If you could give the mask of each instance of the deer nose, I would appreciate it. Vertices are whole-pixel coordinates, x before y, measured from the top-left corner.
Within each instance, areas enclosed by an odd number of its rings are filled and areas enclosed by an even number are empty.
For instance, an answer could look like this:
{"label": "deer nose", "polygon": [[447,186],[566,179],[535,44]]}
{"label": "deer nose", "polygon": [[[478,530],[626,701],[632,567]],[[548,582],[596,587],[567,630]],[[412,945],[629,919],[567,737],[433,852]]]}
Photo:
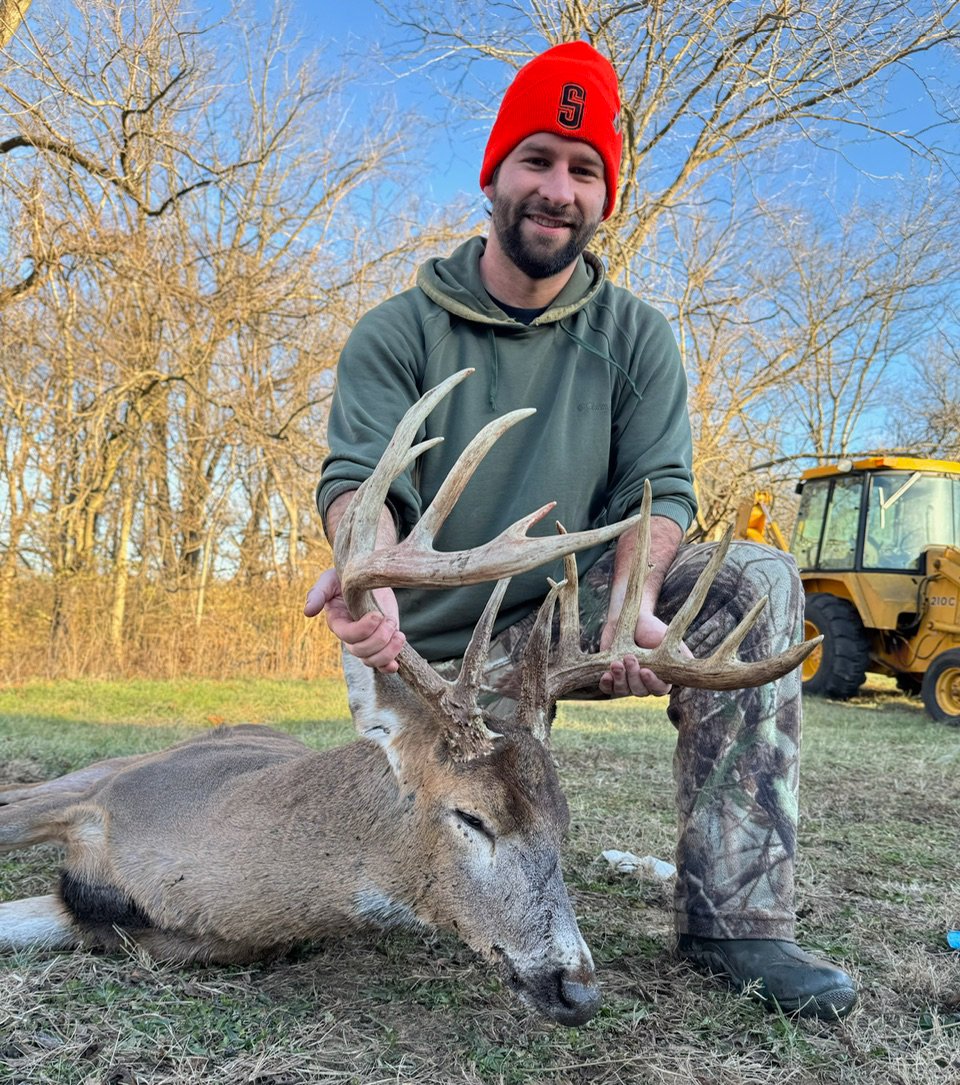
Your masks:
{"label": "deer nose", "polygon": [[522,998],[540,1013],[562,1025],[581,1025],[591,1019],[601,1006],[600,994],[595,982],[592,964],[581,963],[579,967],[525,972],[516,971],[508,962],[507,978],[511,986],[520,993]]}
{"label": "deer nose", "polygon": [[557,1008],[552,1015],[560,1023],[574,1025],[583,1024],[594,1016],[600,1007],[601,1001],[599,991],[595,984],[580,982],[562,973],[558,977],[559,998]]}

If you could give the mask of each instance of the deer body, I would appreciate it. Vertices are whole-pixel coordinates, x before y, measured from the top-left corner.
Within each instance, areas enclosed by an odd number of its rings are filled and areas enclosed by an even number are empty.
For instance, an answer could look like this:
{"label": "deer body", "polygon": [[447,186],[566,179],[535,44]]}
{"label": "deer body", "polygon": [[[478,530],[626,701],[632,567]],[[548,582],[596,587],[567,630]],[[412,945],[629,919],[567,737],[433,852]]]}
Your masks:
{"label": "deer body", "polygon": [[[397,674],[379,675],[345,654],[351,713],[361,739],[340,749],[317,753],[285,734],[257,726],[217,729],[156,754],[110,759],[45,783],[0,789],[0,852],[52,840],[67,849],[59,893],[0,904],[0,947],[96,945],[111,947],[129,939],[165,960],[242,962],[284,951],[299,942],[365,925],[420,925],[454,930],[471,948],[504,965],[510,984],[539,1011],[564,1024],[588,1020],[599,1006],[593,963],[579,930],[560,872],[560,845],[569,817],[547,744],[555,703],[563,694],[597,681],[612,661],[633,653],[666,681],[717,689],[762,684],[795,668],[817,643],[795,646],[771,659],[744,663],[735,652],[758,612],[756,607],[706,660],[692,660],[681,644],[684,631],[702,604],[724,554],[721,546],[657,649],[637,649],[634,634],[648,560],[650,487],[638,517],[585,532],[530,538],[526,533],[551,507],[547,506],[472,551],[437,553],[431,542],[481,459],[504,431],[530,413],[520,410],[489,423],[471,442],[410,535],[394,547],[376,547],[377,526],[391,481],[436,442],[415,443],[425,416],[470,370],[430,390],[404,417],[376,469],[355,494],[336,531],[335,564],[351,614],[365,614],[374,604],[369,592],[378,585],[421,584],[435,587],[498,580],[453,682],[445,680],[407,644],[399,655]],[[515,716],[507,723],[487,720],[480,706],[480,687],[493,624],[510,575],[562,557],[567,576],[548,591],[523,656]],[[575,551],[607,542],[636,524],[641,528],[624,604],[610,648],[594,655],[580,650]],[[559,644],[550,644],[557,609]]]}
{"label": "deer body", "polygon": [[[258,725],[216,729],[159,753],[111,760],[47,783],[0,789],[0,851],[46,839],[62,844],[67,854],[57,895],[0,905],[0,947],[15,948],[30,942],[115,948],[128,938],[159,959],[182,963],[195,961],[244,962],[281,953],[301,942],[366,926],[418,926],[454,929],[470,946],[505,966],[509,982],[542,1013],[571,1024],[591,1016],[598,1004],[592,961],[578,929],[560,872],[559,849],[568,814],[551,759],[529,732],[506,729],[488,758],[457,763],[441,754],[432,722],[366,706],[361,718],[375,717],[376,737],[318,753],[289,736]],[[373,685],[396,686],[397,680],[371,675]]]}

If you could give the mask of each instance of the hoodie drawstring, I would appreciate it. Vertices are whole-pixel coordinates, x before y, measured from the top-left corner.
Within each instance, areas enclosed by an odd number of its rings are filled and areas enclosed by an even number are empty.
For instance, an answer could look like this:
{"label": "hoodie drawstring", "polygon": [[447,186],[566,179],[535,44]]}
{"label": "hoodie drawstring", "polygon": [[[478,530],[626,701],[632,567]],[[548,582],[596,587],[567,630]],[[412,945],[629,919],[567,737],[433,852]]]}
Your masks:
{"label": "hoodie drawstring", "polygon": [[570,339],[582,349],[587,351],[600,359],[618,371],[624,378],[638,402],[642,401],[642,396],[629,372],[614,359],[607,354],[600,351],[578,336],[566,326],[565,322],[561,320],[558,325]]}
{"label": "hoodie drawstring", "polygon": [[488,336],[491,348],[491,366],[488,389],[488,397],[490,409],[495,412],[497,409],[497,398],[499,375],[499,361],[497,347],[496,336],[492,328],[488,328]]}

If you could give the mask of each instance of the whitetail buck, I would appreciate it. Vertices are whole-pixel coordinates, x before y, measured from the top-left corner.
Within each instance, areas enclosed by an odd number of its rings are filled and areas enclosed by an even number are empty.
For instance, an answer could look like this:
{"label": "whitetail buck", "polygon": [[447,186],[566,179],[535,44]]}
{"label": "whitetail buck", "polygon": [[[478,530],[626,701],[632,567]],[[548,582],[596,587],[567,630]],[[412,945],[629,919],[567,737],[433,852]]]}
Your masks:
{"label": "whitetail buck", "polygon": [[[593,964],[577,925],[560,872],[560,845],[569,814],[546,743],[555,703],[562,694],[596,682],[612,660],[632,651],[668,682],[729,689],[766,682],[798,665],[812,643],[759,663],[742,663],[735,652],[754,616],[749,617],[708,660],[690,660],[680,651],[683,632],[701,605],[723,554],[719,552],[658,650],[637,650],[632,637],[648,553],[641,544],[615,644],[604,654],[584,655],[580,650],[573,551],[610,540],[649,514],[649,490],[642,516],[598,530],[528,539],[526,532],[552,505],[517,523],[491,542],[468,552],[437,553],[431,541],[485,453],[506,429],[531,412],[517,411],[490,424],[471,442],[410,537],[388,549],[374,550],[376,527],[389,485],[432,441],[411,447],[428,412],[470,371],[463,371],[430,392],[404,417],[373,476],[359,488],[337,531],[335,561],[351,613],[367,612],[375,586],[446,586],[500,579],[471,639],[458,680],[447,683],[407,645],[401,653],[399,674],[384,676],[351,660],[351,711],[361,739],[341,748],[317,753],[287,735],[257,725],[215,729],[159,753],[106,760],[52,781],[0,789],[0,852],[52,840],[66,847],[66,856],[57,893],[0,904],[0,947],[117,946],[128,939],[162,960],[241,962],[282,952],[299,942],[369,924],[449,928],[486,957],[503,962],[509,981],[538,1011],[564,1024],[584,1023],[599,1007]],[[524,657],[518,708],[514,720],[489,729],[476,699],[495,615],[509,575],[565,556],[567,580],[551,587]],[[551,625],[560,601],[560,647],[551,653]]]}

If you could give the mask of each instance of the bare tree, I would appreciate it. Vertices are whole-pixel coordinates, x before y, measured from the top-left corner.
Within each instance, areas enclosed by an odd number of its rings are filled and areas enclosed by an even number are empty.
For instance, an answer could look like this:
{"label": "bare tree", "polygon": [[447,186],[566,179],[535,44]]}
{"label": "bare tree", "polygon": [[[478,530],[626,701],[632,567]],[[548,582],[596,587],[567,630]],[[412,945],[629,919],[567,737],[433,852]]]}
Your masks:
{"label": "bare tree", "polygon": [[[784,254],[790,263],[776,279],[776,314],[770,322],[775,350],[787,348],[798,363],[797,378],[783,385],[781,406],[797,424],[794,435],[786,434],[785,451],[804,451],[824,458],[856,452],[867,428],[878,434],[883,429],[879,415],[888,387],[885,377],[897,360],[905,360],[914,344],[928,333],[943,313],[949,290],[955,285],[953,225],[938,199],[930,198],[917,208],[856,207],[842,218],[834,237],[797,217],[783,227],[782,242],[769,247]],[[869,413],[875,414],[872,426],[863,425]]]}
{"label": "bare tree", "polygon": [[37,540],[31,529],[38,493],[38,483],[46,467],[43,449],[32,439],[38,425],[36,404],[42,381],[36,371],[29,346],[33,330],[21,320],[0,320],[0,399],[4,403],[0,415],[0,523],[5,528],[0,535],[0,642],[10,643],[16,639],[13,606],[13,592],[18,573],[37,563],[38,556]]}
{"label": "bare tree", "polygon": [[664,285],[662,306],[675,327],[690,384],[689,403],[693,428],[698,512],[694,533],[705,538],[732,519],[738,501],[759,482],[751,476],[751,465],[770,458],[779,447],[783,429],[779,417],[758,425],[756,417],[784,381],[788,381],[797,363],[785,354],[777,362],[757,352],[755,322],[763,323],[766,313],[759,294],[766,296],[766,282],[759,265],[769,268],[769,260],[743,261],[743,242],[750,227],[762,231],[762,221],[752,221],[734,203],[724,219],[703,209],[669,215],[677,257],[670,265],[671,280]]}
{"label": "bare tree", "polygon": [[[128,578],[136,574],[157,577],[167,593],[186,591],[198,626],[210,578],[243,564],[237,552],[244,464],[271,462],[271,470],[249,492],[254,507],[266,510],[287,550],[273,565],[294,568],[302,551],[306,507],[291,497],[293,476],[308,494],[321,457],[322,417],[338,343],[370,277],[355,263],[353,200],[361,195],[368,206],[378,186],[390,181],[403,147],[396,118],[371,116],[342,139],[344,76],[311,57],[296,63],[280,17],[261,27],[233,18],[212,26],[175,4],[82,0],[72,12],[40,7],[20,29],[0,78],[0,107],[9,134],[0,139],[0,203],[11,226],[0,266],[0,306],[34,331],[23,343],[22,371],[37,377],[24,385],[34,429],[18,428],[16,399],[3,404],[3,429],[17,435],[5,463],[7,512],[0,525],[13,555],[24,509],[14,503],[19,457],[41,459],[42,484],[29,509],[53,590],[50,625],[51,667],[76,669],[88,630],[72,619],[93,591],[114,584],[104,602],[115,653],[122,662]],[[376,264],[403,267],[411,238],[387,232]]]}
{"label": "bare tree", "polygon": [[[949,336],[941,333],[928,338],[914,354],[912,365],[903,368],[898,376],[900,394],[895,398],[896,410],[891,419],[891,426],[903,451],[926,457],[960,460],[960,349]],[[951,312],[948,324],[955,324],[956,317]],[[910,394],[902,394],[907,388]]]}
{"label": "bare tree", "polygon": [[5,48],[19,27],[30,5],[31,0],[0,0],[0,48]]}

